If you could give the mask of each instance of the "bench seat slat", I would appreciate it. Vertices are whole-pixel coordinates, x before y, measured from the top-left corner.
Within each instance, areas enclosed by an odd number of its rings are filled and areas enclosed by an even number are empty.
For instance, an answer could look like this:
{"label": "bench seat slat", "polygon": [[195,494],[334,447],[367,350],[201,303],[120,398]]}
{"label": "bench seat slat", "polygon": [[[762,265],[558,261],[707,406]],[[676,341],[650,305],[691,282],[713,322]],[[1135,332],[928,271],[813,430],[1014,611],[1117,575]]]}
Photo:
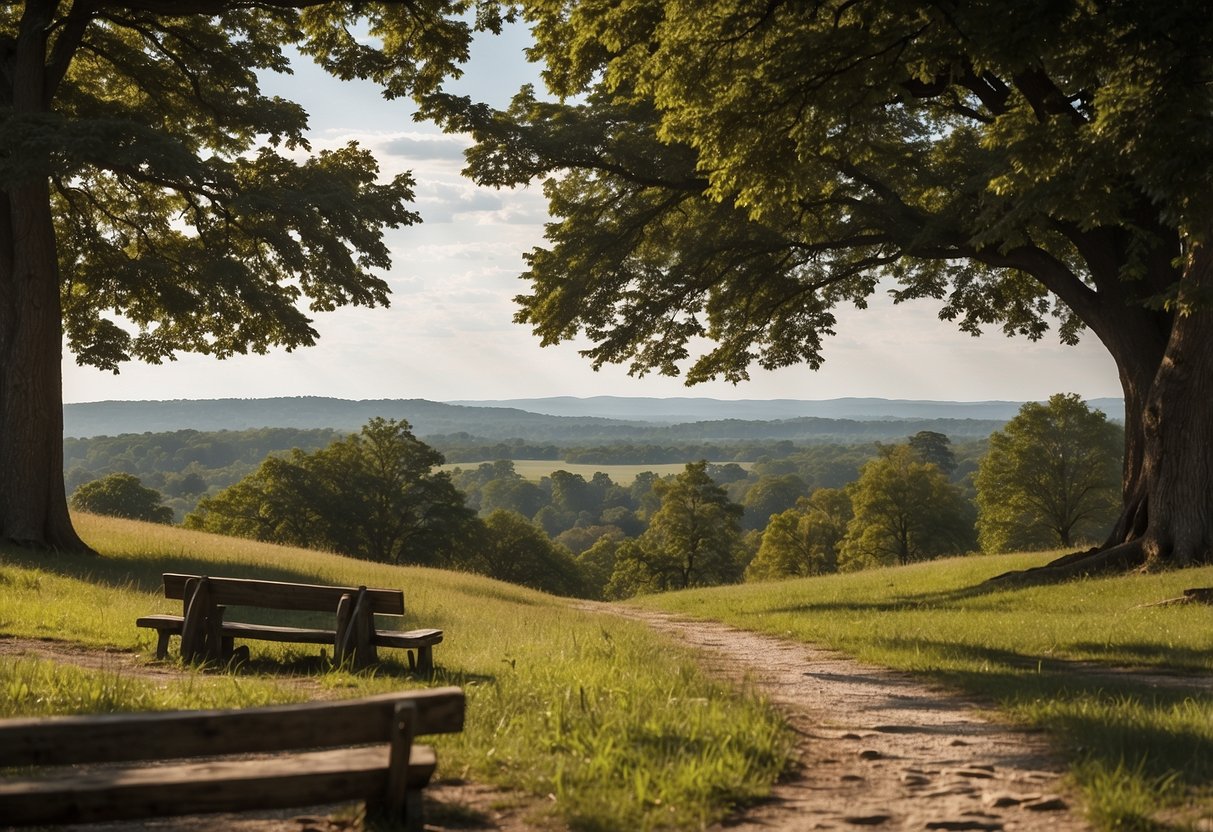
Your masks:
{"label": "bench seat slat", "polygon": [[[305,752],[265,759],[218,760],[137,768],[108,768],[85,772],[65,772],[60,776],[0,781],[0,817],[11,824],[60,823],[169,816],[241,810],[253,805],[267,809],[314,805],[367,798],[386,789],[389,753],[386,745]],[[409,789],[421,789],[429,782],[437,762],[430,746],[413,746],[409,761],[407,780]]]}
{"label": "bench seat slat", "polygon": [[[254,624],[239,622],[223,622],[220,631],[223,636],[242,637],[272,641],[323,644],[332,644],[335,638],[334,630]],[[436,645],[443,641],[443,631],[439,629],[419,629],[408,631],[377,630],[374,635],[374,642],[379,646],[410,648]],[[183,628],[183,616],[167,614],[156,614],[139,617],[135,623],[139,627],[180,634]]]}
{"label": "bench seat slat", "polygon": [[378,695],[354,700],[282,705],[238,711],[183,711],[0,720],[0,766],[44,765],[124,761],[282,751],[304,747],[320,748],[378,742],[388,738],[396,704],[404,699],[416,705],[416,735],[461,732],[464,721],[465,697],[457,686]]}
{"label": "bench seat slat", "polygon": [[435,645],[443,641],[443,631],[439,629],[418,629],[410,631],[386,631],[376,630],[374,637],[375,643],[380,646],[411,648]]}

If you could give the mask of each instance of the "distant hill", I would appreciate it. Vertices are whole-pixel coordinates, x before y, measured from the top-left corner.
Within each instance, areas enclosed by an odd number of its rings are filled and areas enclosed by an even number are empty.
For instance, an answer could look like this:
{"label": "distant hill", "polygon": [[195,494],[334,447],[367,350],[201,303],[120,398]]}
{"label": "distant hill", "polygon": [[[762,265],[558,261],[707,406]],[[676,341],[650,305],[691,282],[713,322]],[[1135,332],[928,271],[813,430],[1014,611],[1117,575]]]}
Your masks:
{"label": "distant hill", "polygon": [[[585,416],[674,424],[711,420],[785,420],[809,417],[870,421],[905,419],[947,419],[1010,420],[1018,411],[1023,402],[1007,401],[955,402],[951,401],[897,400],[878,398],[843,398],[824,400],[775,399],[771,400],[724,400],[700,397],[657,398],[599,396],[586,398],[562,397],[498,400],[452,401],[448,404],[464,406],[514,408],[534,413],[568,417]],[[1115,421],[1123,421],[1123,400],[1118,398],[1095,398],[1087,402],[1094,408],[1100,409]]]}
{"label": "distant hill", "polygon": [[147,401],[107,401],[64,405],[65,437],[85,437],[190,429],[202,431],[237,430],[267,427],[322,428],[356,431],[373,417],[406,419],[418,435],[446,434],[463,432],[482,437],[504,438],[551,432],[562,437],[626,422],[588,417],[557,417],[509,408],[458,406],[420,399],[398,400],[349,400],[321,397],[284,397],[280,398]]}
{"label": "distant hill", "polygon": [[[1017,412],[1018,402],[918,402],[875,399],[731,401],[709,399],[567,398],[469,404],[443,403],[419,399],[348,400],[322,397],[285,398],[148,401],[110,401],[64,405],[65,436],[79,438],[150,432],[243,430],[266,427],[355,431],[374,417],[406,419],[419,437],[441,437],[460,442],[475,438],[495,441],[513,439],[552,444],[591,443],[699,442],[717,440],[823,442],[898,440],[923,429],[961,438],[985,437]],[[1119,400],[1101,399],[1091,402],[1117,418],[1124,412]],[[557,411],[527,410],[521,405]]]}

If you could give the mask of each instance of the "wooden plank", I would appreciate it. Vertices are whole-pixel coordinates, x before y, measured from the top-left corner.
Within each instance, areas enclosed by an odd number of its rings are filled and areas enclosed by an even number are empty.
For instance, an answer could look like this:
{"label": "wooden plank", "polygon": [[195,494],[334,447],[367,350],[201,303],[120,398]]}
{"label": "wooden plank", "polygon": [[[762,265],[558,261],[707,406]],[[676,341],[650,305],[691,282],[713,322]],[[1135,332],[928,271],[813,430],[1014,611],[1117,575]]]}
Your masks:
{"label": "wooden plank", "polygon": [[334,636],[334,663],[339,666],[343,664],[347,658],[351,635],[350,628],[353,604],[353,596],[344,593],[339,601],[336,613],[336,626]]}
{"label": "wooden plank", "polygon": [[241,622],[224,622],[220,629],[221,635],[232,638],[242,638],[287,643],[322,644],[326,645],[334,643],[335,631],[330,629],[314,628],[302,628],[270,625],[252,624]]}
{"label": "wooden plank", "polygon": [[[210,577],[213,603],[237,606],[251,606],[276,609],[335,612],[342,594],[356,595],[359,588],[294,583],[236,578]],[[404,615],[404,600],[402,590],[370,588],[368,592],[373,612],[392,615]],[[165,598],[184,600],[186,581],[195,576],[176,573],[163,573]]]}
{"label": "wooden plank", "polygon": [[465,699],[461,688],[449,687],[395,693],[335,702],[316,702],[245,709],[78,716],[0,720],[0,766],[45,765],[180,758],[248,752],[255,753],[382,742],[389,738],[397,702],[412,701],[417,707],[416,735],[459,732],[464,724]]}
{"label": "wooden plank", "polygon": [[395,707],[395,713],[390,740],[388,774],[384,790],[380,796],[382,811],[390,821],[402,821],[406,815],[407,795],[409,788],[409,766],[415,734],[415,721],[416,709],[412,703],[400,702]]}
{"label": "wooden plank", "polygon": [[165,630],[178,634],[180,633],[183,627],[184,617],[182,616],[165,614],[157,614],[139,617],[136,621],[137,627]]}
{"label": "wooden plank", "polygon": [[185,583],[183,593],[185,612],[181,640],[181,654],[186,663],[206,659],[205,648],[207,622],[213,611],[214,602],[210,590],[210,582],[208,578],[189,577]]}
{"label": "wooden plank", "polygon": [[[135,768],[106,768],[88,772],[74,771],[60,777],[0,780],[0,816],[5,824],[72,823],[244,810],[306,806],[360,799],[379,799],[388,781],[389,746],[385,743],[377,746],[299,753],[263,759],[225,760]],[[436,762],[432,748],[418,745],[408,764],[408,787],[422,788],[431,778]]]}
{"label": "wooden plank", "polygon": [[411,631],[383,631],[377,630],[374,636],[374,642],[380,646],[407,648],[414,648],[422,646],[431,646],[443,642],[443,631],[438,629],[420,629]]}

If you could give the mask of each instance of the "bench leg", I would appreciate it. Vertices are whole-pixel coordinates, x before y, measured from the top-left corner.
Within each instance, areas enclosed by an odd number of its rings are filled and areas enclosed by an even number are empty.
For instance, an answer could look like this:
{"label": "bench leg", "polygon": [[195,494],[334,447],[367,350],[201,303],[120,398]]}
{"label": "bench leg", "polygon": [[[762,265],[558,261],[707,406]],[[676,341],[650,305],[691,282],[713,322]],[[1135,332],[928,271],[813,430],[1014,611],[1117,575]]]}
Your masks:
{"label": "bench leg", "polygon": [[158,630],[158,638],[156,652],[156,660],[167,660],[169,643],[172,633],[167,630]]}
{"label": "bench leg", "polygon": [[432,645],[421,646],[417,650],[417,669],[419,673],[425,674],[429,674],[433,672]]}
{"label": "bench leg", "polygon": [[400,702],[395,706],[391,734],[387,784],[383,793],[366,801],[366,812],[368,819],[372,818],[390,828],[403,824],[407,832],[422,832],[422,813],[420,790],[409,789],[407,784],[409,763],[416,729],[417,708],[412,702]]}

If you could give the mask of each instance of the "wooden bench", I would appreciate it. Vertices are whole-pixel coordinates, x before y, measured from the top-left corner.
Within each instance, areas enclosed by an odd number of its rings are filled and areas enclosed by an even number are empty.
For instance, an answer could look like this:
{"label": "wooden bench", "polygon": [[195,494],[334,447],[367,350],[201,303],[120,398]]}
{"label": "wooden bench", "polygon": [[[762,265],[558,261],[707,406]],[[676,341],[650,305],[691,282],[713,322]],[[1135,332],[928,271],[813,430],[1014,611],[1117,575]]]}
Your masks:
{"label": "wooden bench", "polygon": [[421,830],[421,792],[437,767],[433,747],[413,744],[414,736],[462,731],[465,699],[459,687],[377,695],[360,699],[231,710],[189,711],[0,720],[0,767],[35,767],[0,777],[0,827],[92,822],[310,806],[358,800],[366,801],[367,816]]}
{"label": "wooden bench", "polygon": [[[427,674],[433,670],[432,648],[444,638],[440,629],[397,631],[376,629],[373,615],[404,615],[403,591],[397,590],[303,584],[261,580],[164,573],[163,578],[165,598],[183,601],[183,615],[150,615],[137,618],[137,626],[158,631],[156,657],[166,659],[171,636],[181,636],[181,657],[188,662],[230,660],[234,651],[235,638],[293,643],[332,645],[336,664],[348,662],[361,669],[378,661],[377,647],[405,648],[410,668]],[[278,626],[223,620],[227,606],[334,613],[337,625],[332,629]]]}

